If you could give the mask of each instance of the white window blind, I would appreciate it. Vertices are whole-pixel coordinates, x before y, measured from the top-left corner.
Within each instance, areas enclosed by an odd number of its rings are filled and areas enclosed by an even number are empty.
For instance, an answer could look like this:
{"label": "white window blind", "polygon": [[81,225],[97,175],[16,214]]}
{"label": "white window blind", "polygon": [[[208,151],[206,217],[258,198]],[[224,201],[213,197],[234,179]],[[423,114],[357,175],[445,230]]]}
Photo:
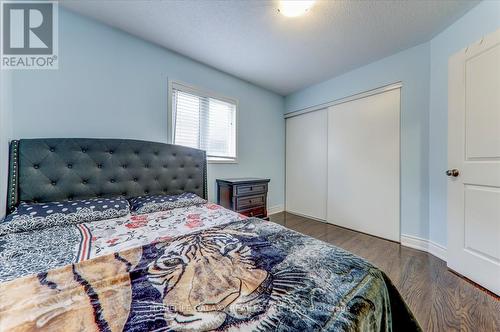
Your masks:
{"label": "white window blind", "polygon": [[208,159],[212,161],[236,161],[236,102],[228,100],[223,100],[189,88],[178,85],[172,85],[172,94],[173,138],[174,145],[175,144],[206,150]]}

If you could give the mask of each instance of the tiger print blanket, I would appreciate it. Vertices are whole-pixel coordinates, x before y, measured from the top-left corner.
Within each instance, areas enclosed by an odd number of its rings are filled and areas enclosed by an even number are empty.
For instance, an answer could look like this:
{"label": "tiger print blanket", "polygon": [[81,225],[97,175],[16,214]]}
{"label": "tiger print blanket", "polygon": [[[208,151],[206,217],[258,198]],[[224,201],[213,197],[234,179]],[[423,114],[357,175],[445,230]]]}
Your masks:
{"label": "tiger print blanket", "polygon": [[28,275],[37,273],[108,254],[168,239],[195,231],[248,218],[211,202],[206,204],[196,204],[164,211],[139,215],[129,215],[122,217],[98,221],[49,227],[27,232],[15,232],[0,236],[0,282],[6,281]]}
{"label": "tiger print blanket", "polygon": [[0,284],[0,331],[30,331],[34,330],[63,331],[233,331],[420,331],[419,326],[396,290],[384,273],[364,260],[341,249],[260,219],[251,219],[216,226],[130,249],[101,256]]}

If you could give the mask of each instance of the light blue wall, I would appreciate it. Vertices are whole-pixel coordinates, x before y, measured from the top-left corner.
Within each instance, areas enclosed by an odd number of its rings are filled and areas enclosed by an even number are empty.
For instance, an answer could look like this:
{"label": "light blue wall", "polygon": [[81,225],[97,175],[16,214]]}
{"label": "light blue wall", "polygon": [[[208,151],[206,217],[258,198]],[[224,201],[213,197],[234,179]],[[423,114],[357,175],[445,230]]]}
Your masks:
{"label": "light blue wall", "polygon": [[434,38],[431,42],[431,68],[430,85],[431,89],[430,100],[430,145],[429,158],[430,180],[430,239],[445,246],[447,242],[447,179],[443,172],[448,168],[447,159],[448,91],[448,58],[456,52],[481,39],[481,37],[495,31],[500,28],[500,1],[483,1],[464,16]]}
{"label": "light blue wall", "polygon": [[8,156],[9,142],[12,136],[12,90],[12,74],[8,71],[0,70],[0,219],[2,219],[5,214],[7,191]]}
{"label": "light blue wall", "polygon": [[14,73],[13,84],[14,120],[14,138],[53,137],[85,137],[130,138],[167,142],[167,79],[177,80],[239,100],[238,152],[239,164],[209,164],[209,196],[215,198],[215,179],[219,177],[240,176],[270,177],[269,207],[282,205],[284,200],[284,144],[283,97],[117,30],[68,11],[60,7],[59,26],[59,70],[19,71]]}
{"label": "light blue wall", "polygon": [[429,98],[429,73],[430,67],[429,58],[430,48],[429,43],[425,43],[329,80],[310,87],[286,97],[285,102],[286,112],[290,112],[344,97],[399,81],[403,83],[402,94],[401,123],[401,233],[426,238],[428,237],[428,150],[429,124],[428,120]]}

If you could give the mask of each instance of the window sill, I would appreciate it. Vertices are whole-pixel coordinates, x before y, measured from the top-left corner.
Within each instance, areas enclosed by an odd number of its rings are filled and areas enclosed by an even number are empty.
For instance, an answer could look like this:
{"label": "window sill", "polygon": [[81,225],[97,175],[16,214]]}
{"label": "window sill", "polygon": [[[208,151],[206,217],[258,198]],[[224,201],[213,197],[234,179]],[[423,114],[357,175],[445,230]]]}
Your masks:
{"label": "window sill", "polygon": [[212,159],[207,159],[207,163],[210,164],[238,164],[238,160],[236,159],[232,160],[228,160]]}

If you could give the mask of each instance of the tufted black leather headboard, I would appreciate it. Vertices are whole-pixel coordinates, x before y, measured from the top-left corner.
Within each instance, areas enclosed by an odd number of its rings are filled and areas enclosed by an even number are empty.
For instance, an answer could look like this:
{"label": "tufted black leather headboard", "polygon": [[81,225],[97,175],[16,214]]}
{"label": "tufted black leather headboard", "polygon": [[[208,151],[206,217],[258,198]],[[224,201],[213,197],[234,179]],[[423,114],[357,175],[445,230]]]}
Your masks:
{"label": "tufted black leather headboard", "polygon": [[127,198],[148,194],[178,194],[184,192],[191,192],[207,199],[207,178],[206,155],[204,151],[181,146],[152,142],[121,139],[104,139],[55,138],[51,139],[23,139],[11,142],[10,153],[9,188],[7,206],[9,212],[21,201],[44,202],[79,199],[94,197],[109,197],[122,195]]}

